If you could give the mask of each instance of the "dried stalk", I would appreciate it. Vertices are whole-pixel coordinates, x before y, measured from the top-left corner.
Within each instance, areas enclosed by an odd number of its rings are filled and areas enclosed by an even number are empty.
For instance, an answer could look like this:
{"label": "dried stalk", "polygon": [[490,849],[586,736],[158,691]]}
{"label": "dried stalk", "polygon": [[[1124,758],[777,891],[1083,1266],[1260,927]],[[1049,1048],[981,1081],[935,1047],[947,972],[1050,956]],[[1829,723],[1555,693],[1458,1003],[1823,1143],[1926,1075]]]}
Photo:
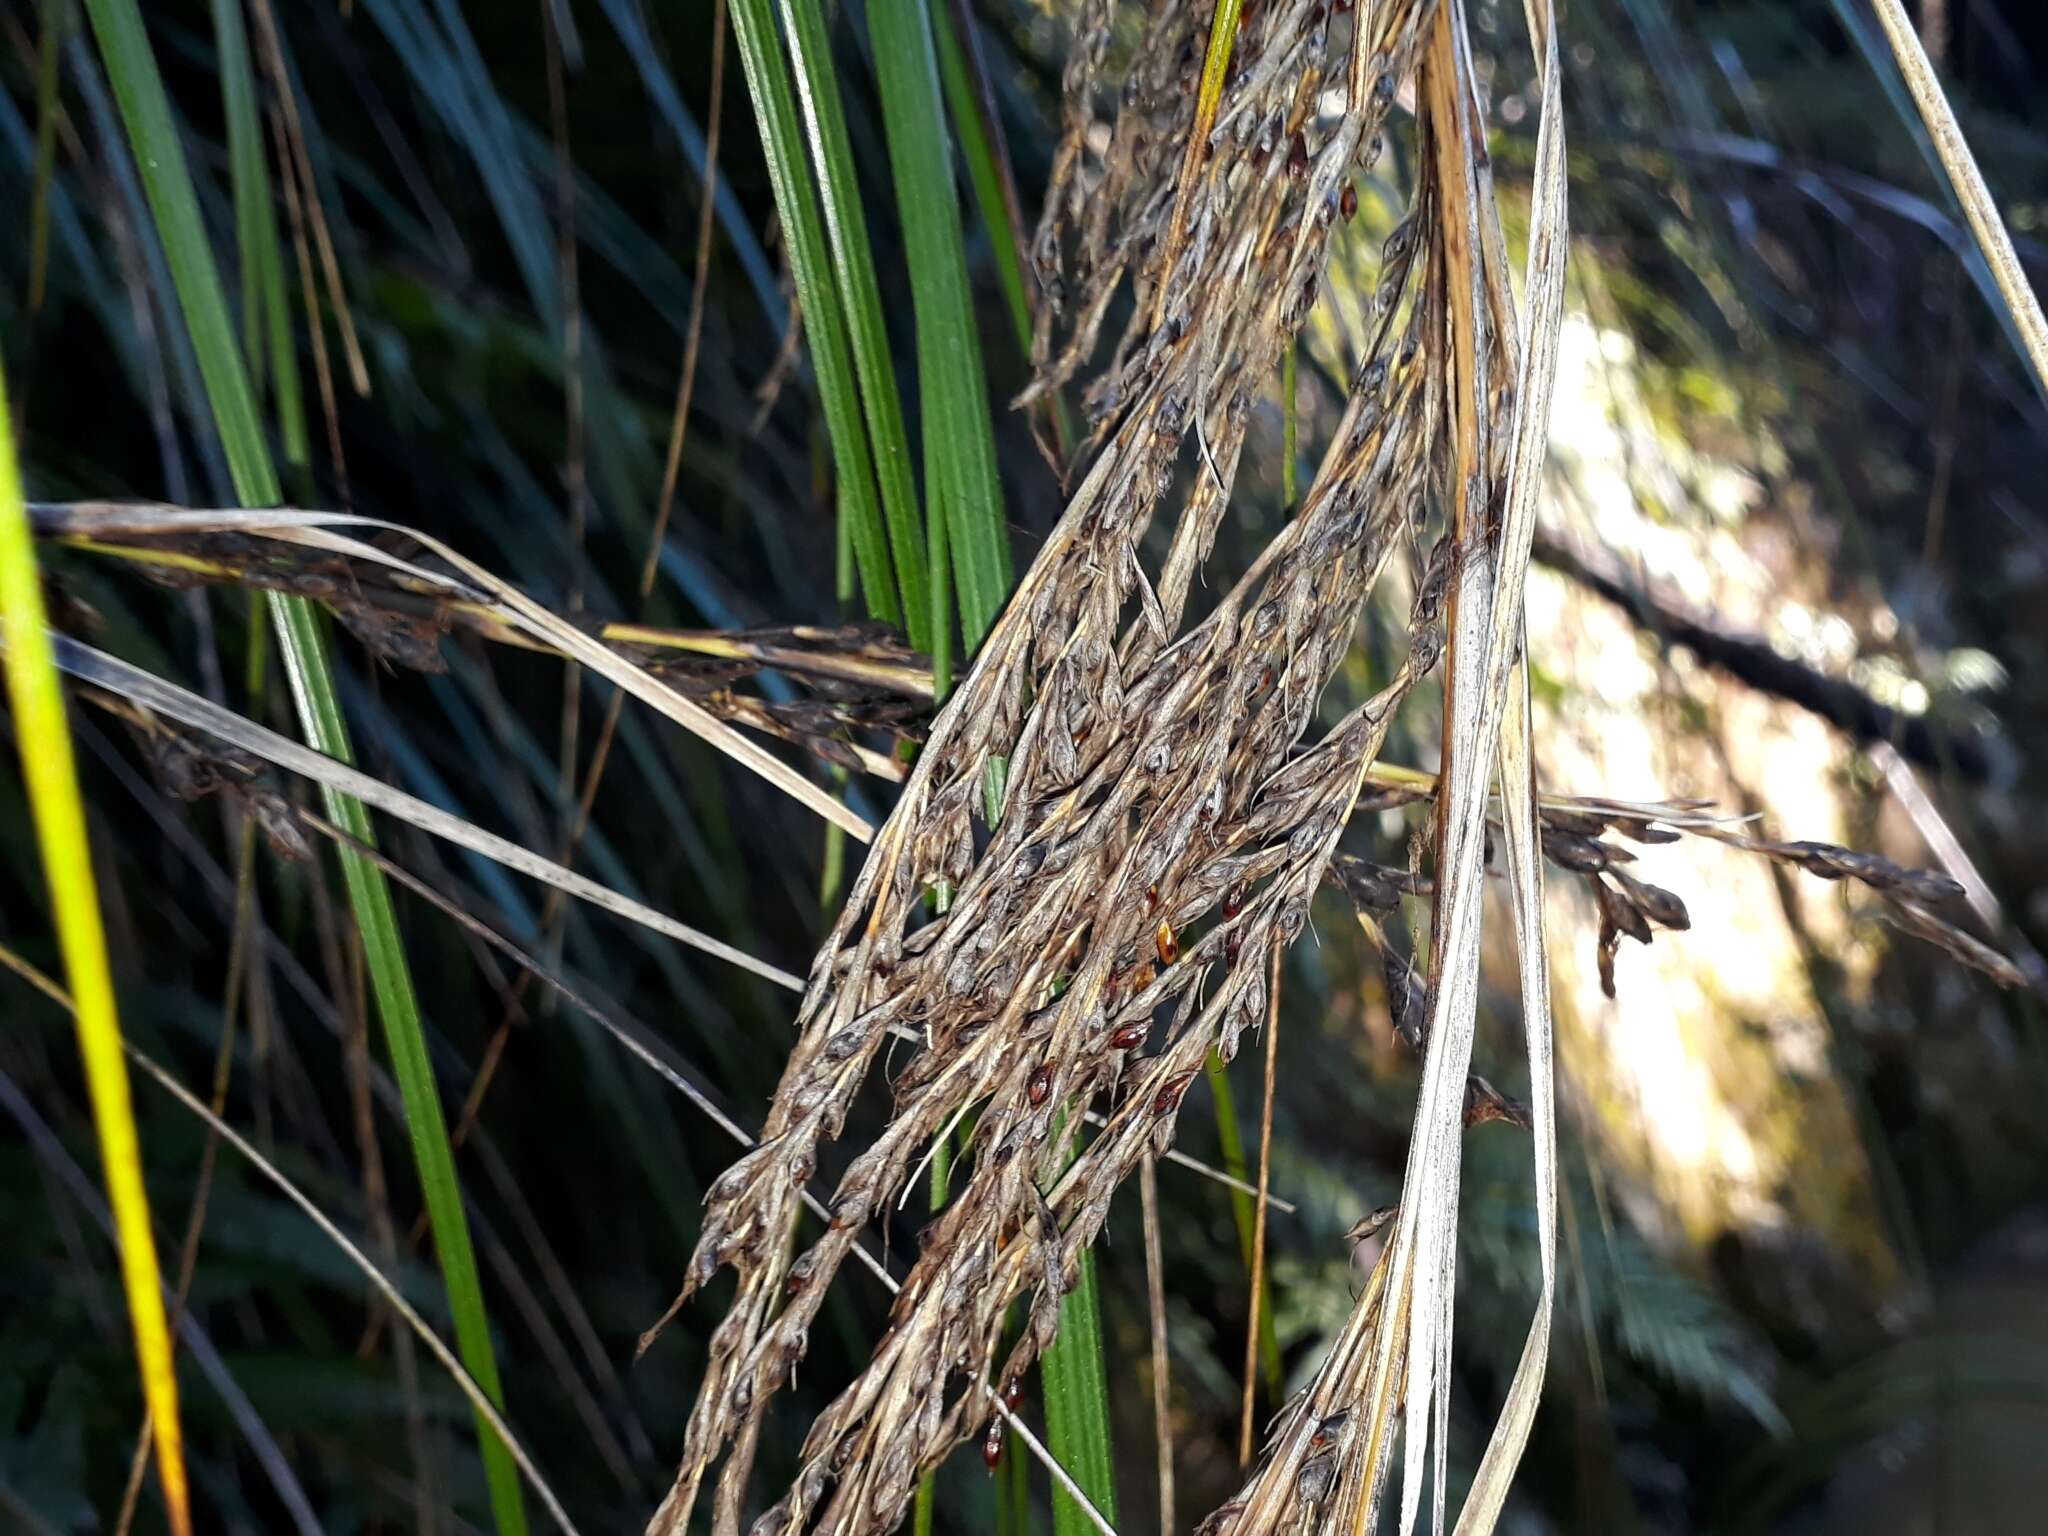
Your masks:
{"label": "dried stalk", "polygon": [[1524,683],[1516,676],[1523,635],[1521,600],[1541,473],[1563,290],[1563,164],[1555,44],[1548,7],[1531,3],[1528,18],[1544,79],[1527,283],[1530,311],[1526,335],[1518,335],[1460,6],[1439,7],[1418,78],[1425,195],[1438,199],[1430,237],[1430,296],[1437,306],[1439,367],[1447,377],[1444,475],[1456,548],[1445,708],[1445,772],[1436,803],[1435,962],[1426,998],[1427,1056],[1400,1208],[1371,1285],[1311,1383],[1279,1419],[1260,1465],[1240,1493],[1202,1527],[1210,1532],[1359,1531],[1375,1529],[1399,1417],[1405,1425],[1400,1529],[1414,1528],[1427,1464],[1435,1487],[1434,1530],[1445,1524],[1449,1378],[1461,1135],[1475,1105],[1468,1071],[1476,1011],[1488,793],[1498,751],[1531,1057],[1543,1292],[1521,1361],[1459,1527],[1490,1530],[1523,1447],[1544,1373],[1554,1266],[1554,1143],[1549,1092],[1549,1016],[1539,883],[1530,816],[1536,801],[1528,754]]}

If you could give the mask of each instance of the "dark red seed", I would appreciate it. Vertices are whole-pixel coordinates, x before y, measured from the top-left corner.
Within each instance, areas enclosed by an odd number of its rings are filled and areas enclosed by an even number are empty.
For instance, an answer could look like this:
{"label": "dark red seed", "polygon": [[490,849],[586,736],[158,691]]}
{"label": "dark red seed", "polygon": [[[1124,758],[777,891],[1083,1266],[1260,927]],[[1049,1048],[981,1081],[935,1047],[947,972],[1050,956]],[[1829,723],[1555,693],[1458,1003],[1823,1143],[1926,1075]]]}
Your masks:
{"label": "dark red seed", "polygon": [[1003,1402],[1013,1413],[1019,1410],[1023,1397],[1021,1379],[1013,1378],[1003,1388]]}
{"label": "dark red seed", "polygon": [[1163,1115],[1171,1112],[1177,1107],[1192,1077],[1185,1075],[1170,1082],[1160,1090],[1154,1101],[1154,1113]]}
{"label": "dark red seed", "polygon": [[1340,215],[1347,224],[1353,220],[1357,211],[1358,201],[1355,186],[1347,181],[1340,195]]}
{"label": "dark red seed", "polygon": [[1245,893],[1242,887],[1234,886],[1226,891],[1222,906],[1222,915],[1226,921],[1234,919],[1241,910]]}
{"label": "dark red seed", "polygon": [[1051,1063],[1046,1063],[1039,1066],[1030,1077],[1027,1087],[1027,1091],[1030,1102],[1033,1106],[1042,1105],[1048,1096],[1053,1082],[1055,1070]]}
{"label": "dark red seed", "polygon": [[1148,915],[1157,909],[1159,898],[1157,884],[1148,886],[1145,895],[1146,910]]}
{"label": "dark red seed", "polygon": [[1004,1434],[1002,1420],[997,1418],[991,1420],[982,1448],[982,1455],[986,1467],[992,1473],[996,1470],[1001,1460]]}
{"label": "dark red seed", "polygon": [[1120,1026],[1110,1037],[1109,1044],[1113,1050],[1129,1050],[1143,1043],[1149,1034],[1149,1022],[1139,1021]]}

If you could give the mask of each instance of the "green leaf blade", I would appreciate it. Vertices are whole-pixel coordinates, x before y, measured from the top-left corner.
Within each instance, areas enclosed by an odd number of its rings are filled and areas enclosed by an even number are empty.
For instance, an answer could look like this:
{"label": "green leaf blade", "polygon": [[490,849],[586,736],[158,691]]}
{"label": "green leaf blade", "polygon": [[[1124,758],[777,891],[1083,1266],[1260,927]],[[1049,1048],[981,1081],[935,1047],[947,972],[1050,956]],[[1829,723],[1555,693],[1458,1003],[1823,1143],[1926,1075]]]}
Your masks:
{"label": "green leaf blade", "polygon": [[[1061,1302],[1058,1332],[1041,1359],[1049,1450],[1111,1526],[1116,1522],[1114,1462],[1109,1417],[1107,1381],[1093,1251],[1085,1248],[1080,1252],[1077,1285]],[[1097,1527],[1077,1502],[1055,1483],[1053,1495],[1054,1536],[1092,1536]]]}
{"label": "green leaf blade", "polygon": [[926,0],[905,0],[868,9],[892,172],[905,231],[915,313],[924,431],[936,439],[940,498],[948,524],[963,632],[970,650],[987,634],[1009,593],[1012,575],[987,388],[966,263],[964,239],[952,172],[950,135],[943,110],[938,66]]}
{"label": "green leaf blade", "polygon": [[900,585],[907,631],[914,648],[931,650],[925,540],[918,520],[909,441],[891,357],[870,240],[863,213],[851,142],[831,56],[828,27],[819,0],[779,0],[789,35],[798,89],[834,271],[844,309],[889,541]]}
{"label": "green leaf blade", "polygon": [[[275,506],[281,493],[244,359],[230,322],[227,302],[169,104],[136,0],[87,0],[87,8],[166,255],[238,497],[246,506]],[[344,853],[342,867],[407,1112],[408,1128],[433,1226],[463,1364],[500,1407],[502,1390],[450,1145],[385,876],[359,854]],[[306,600],[272,595],[269,599],[302,728],[313,747],[345,762],[353,758],[322,633]],[[499,1536],[523,1536],[528,1527],[516,1469],[505,1443],[481,1414],[476,1421]],[[357,800],[334,794],[328,801],[331,816],[352,834],[370,841],[369,813]]]}
{"label": "green leaf blade", "polygon": [[732,0],[730,15],[760,133],[777,210],[783,222],[792,274],[803,314],[840,487],[842,514],[852,513],[852,541],[863,590],[872,616],[890,623],[903,621],[842,303],[827,252],[828,247],[781,35],[767,0]]}

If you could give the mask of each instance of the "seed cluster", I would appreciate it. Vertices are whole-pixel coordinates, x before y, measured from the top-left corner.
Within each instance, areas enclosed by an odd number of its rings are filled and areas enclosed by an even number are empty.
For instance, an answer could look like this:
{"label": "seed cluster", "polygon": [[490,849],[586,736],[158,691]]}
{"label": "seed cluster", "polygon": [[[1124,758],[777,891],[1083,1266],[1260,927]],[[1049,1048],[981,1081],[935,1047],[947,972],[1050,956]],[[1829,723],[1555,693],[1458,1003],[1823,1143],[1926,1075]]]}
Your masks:
{"label": "seed cluster", "polygon": [[[1222,516],[1252,401],[1312,303],[1346,180],[1375,146],[1399,75],[1413,66],[1418,6],[1386,3],[1349,16],[1303,0],[1262,7],[1237,41],[1236,65],[1179,216],[1170,207],[1195,116],[1191,94],[1159,72],[1160,57],[1187,59],[1208,6],[1157,5],[1098,164],[1085,164],[1111,8],[1093,5],[1069,70],[1068,127],[1034,258],[1046,290],[1040,390],[1080,368],[1123,276],[1131,276],[1134,316],[1091,398],[1093,466],[931,736],[815,964],[761,1145],[713,1183],[684,1295],[731,1266],[739,1288],[713,1339],[677,1482],[650,1529],[681,1531],[709,1469],[724,1456],[714,1512],[720,1529],[736,1529],[767,1402],[802,1357],[823,1296],[866,1223],[905,1188],[934,1138],[976,1117],[950,1205],[932,1222],[869,1364],[812,1424],[798,1476],[754,1529],[865,1532],[892,1528],[922,1472],[971,1435],[1054,1336],[1060,1304],[1120,1185],[1148,1151],[1169,1144],[1182,1100],[1212,1047],[1227,1059],[1266,1015],[1264,956],[1303,930],[1309,902],[1400,699],[1439,656],[1449,556],[1441,546],[1418,579],[1407,662],[1381,692],[1300,751],[1323,688],[1349,648],[1357,615],[1389,558],[1413,544],[1444,405],[1430,337],[1444,325],[1440,302],[1416,287],[1426,246],[1409,223],[1388,247],[1378,334],[1302,509],[1206,617],[1183,627],[1186,595]],[[894,1117],[839,1177],[822,1237],[792,1251],[801,1193],[888,1039],[923,1043],[893,1077]],[[1194,438],[1193,481],[1156,584],[1136,549]],[[1027,1296],[1028,1324],[1006,1359],[996,1360],[1007,1308]],[[1106,1123],[1081,1147],[1082,1112],[1100,1102]],[[1335,65],[1343,107],[1319,119]],[[1051,327],[1072,324],[1057,355]]]}

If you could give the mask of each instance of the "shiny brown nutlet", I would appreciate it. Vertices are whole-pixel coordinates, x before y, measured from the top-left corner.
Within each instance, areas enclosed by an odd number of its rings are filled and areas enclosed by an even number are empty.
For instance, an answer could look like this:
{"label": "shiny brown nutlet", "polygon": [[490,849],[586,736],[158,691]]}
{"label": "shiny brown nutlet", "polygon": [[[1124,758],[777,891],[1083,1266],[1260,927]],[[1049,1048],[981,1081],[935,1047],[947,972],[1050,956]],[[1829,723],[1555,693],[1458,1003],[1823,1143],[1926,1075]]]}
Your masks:
{"label": "shiny brown nutlet", "polygon": [[1056,1070],[1050,1062],[1039,1066],[1032,1074],[1028,1082],[1027,1091],[1030,1103],[1035,1107],[1043,1104],[1049,1095]]}

